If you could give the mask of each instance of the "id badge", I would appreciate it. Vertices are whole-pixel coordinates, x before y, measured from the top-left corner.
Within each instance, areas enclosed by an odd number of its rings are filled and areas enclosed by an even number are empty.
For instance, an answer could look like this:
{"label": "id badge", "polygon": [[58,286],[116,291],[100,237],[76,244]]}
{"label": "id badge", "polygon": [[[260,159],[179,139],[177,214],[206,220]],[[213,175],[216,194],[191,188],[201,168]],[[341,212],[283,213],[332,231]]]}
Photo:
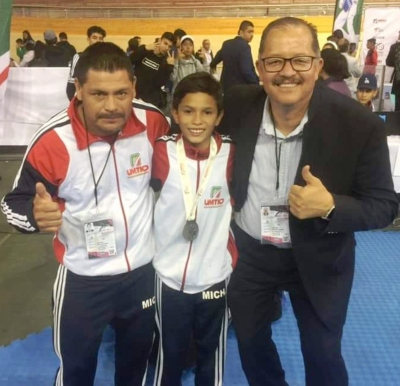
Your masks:
{"label": "id badge", "polygon": [[103,258],[107,258],[115,256],[117,255],[116,246],[114,228],[112,219],[100,218],[89,220],[84,223],[84,229],[86,242],[86,246],[89,259]]}
{"label": "id badge", "polygon": [[[261,244],[271,244],[279,248],[292,248],[291,242],[289,224],[289,205],[283,204],[279,204],[275,203],[262,203],[260,212],[261,216]],[[278,199],[273,201],[279,201]]]}

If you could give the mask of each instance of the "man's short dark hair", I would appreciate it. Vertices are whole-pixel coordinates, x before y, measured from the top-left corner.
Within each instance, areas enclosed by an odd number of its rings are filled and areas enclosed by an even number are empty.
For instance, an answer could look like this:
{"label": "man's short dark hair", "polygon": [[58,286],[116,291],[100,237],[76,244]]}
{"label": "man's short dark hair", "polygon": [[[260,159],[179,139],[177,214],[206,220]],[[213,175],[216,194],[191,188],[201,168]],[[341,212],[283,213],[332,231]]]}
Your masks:
{"label": "man's short dark hair", "polygon": [[341,53],[347,53],[349,50],[350,44],[349,40],[345,39],[340,39],[338,43],[338,48]]}
{"label": "man's short dark hair", "polygon": [[333,37],[337,39],[338,40],[344,38],[344,35],[342,30],[340,29],[336,29],[333,33]]}
{"label": "man's short dark hair", "polygon": [[88,46],[80,56],[75,69],[75,75],[81,85],[83,85],[87,80],[87,75],[89,70],[102,71],[112,73],[119,70],[126,70],[132,83],[134,81],[134,75],[132,65],[130,60],[124,51],[119,47],[113,43],[109,42],[98,42]]}
{"label": "man's short dark hair", "polygon": [[139,45],[139,43],[138,39],[134,37],[135,38],[131,38],[128,42],[128,46],[130,50],[134,52],[138,49]]}
{"label": "man's short dark hair", "polygon": [[176,87],[173,96],[172,105],[173,109],[177,110],[180,104],[183,99],[187,94],[198,93],[204,93],[209,95],[216,101],[218,113],[222,112],[223,106],[223,94],[221,85],[213,76],[206,72],[199,72],[197,73],[193,73],[187,76],[180,81]]}
{"label": "man's short dark hair", "polygon": [[102,28],[98,26],[91,26],[87,31],[87,37],[90,38],[92,34],[97,33],[103,36],[104,39],[106,36],[106,31]]}
{"label": "man's short dark hair", "polygon": [[376,43],[376,39],[375,38],[371,38],[366,41],[375,45]]}
{"label": "man's short dark hair", "polygon": [[188,34],[182,29],[179,29],[179,28],[175,30],[173,34],[175,37],[175,39],[176,41],[178,37],[179,39]]}
{"label": "man's short dark hair", "polygon": [[161,39],[166,39],[170,41],[174,44],[176,43],[176,38],[174,34],[170,32],[164,32],[161,37]]}
{"label": "man's short dark hair", "polygon": [[68,39],[67,34],[65,32],[61,32],[60,31],[59,36],[60,41],[61,39],[66,40]]}
{"label": "man's short dark hair", "polygon": [[245,32],[249,27],[253,27],[254,29],[254,25],[251,21],[245,20],[243,21],[242,21],[239,27],[238,34],[239,36],[240,32],[240,31]]}
{"label": "man's short dark hair", "polygon": [[319,57],[320,51],[316,27],[312,24],[302,19],[291,17],[284,17],[275,20],[268,25],[263,31],[260,43],[259,52],[259,56],[264,50],[264,48],[267,37],[271,30],[279,28],[296,27],[306,27],[309,31],[312,37],[312,48],[315,54]]}

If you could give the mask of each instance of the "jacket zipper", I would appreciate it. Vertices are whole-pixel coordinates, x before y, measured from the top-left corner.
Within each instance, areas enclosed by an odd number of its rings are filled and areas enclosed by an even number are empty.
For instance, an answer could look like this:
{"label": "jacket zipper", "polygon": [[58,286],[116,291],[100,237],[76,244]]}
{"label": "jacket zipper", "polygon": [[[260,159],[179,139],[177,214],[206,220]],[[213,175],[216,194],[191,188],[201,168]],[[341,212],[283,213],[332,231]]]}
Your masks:
{"label": "jacket zipper", "polygon": [[112,146],[112,150],[114,161],[115,172],[117,183],[117,187],[118,195],[122,212],[123,216],[124,223],[125,229],[125,245],[124,252],[125,260],[127,265],[128,271],[131,271],[131,269],[129,261],[127,256],[128,236],[128,226],[125,212],[123,204],[121,195],[119,178],[118,174],[116,158],[114,145]]}
{"label": "jacket zipper", "polygon": [[[183,291],[185,286],[187,273],[188,266],[191,254],[193,241],[190,241],[189,249],[186,261],[183,275],[182,280],[182,282],[180,290]],[[197,158],[198,158],[198,155],[196,151],[197,166],[197,172],[196,189],[196,193],[199,187],[200,171],[200,162]],[[197,216],[197,212],[196,210],[196,215],[195,220]]]}

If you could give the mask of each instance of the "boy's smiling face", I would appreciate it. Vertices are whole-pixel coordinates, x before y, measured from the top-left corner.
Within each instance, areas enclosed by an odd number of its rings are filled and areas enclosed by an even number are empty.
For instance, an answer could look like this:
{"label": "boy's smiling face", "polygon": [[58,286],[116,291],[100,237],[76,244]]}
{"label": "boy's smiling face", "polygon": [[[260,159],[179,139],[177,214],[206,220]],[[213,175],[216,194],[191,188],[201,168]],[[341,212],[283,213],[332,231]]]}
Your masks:
{"label": "boy's smiling face", "polygon": [[211,95],[200,92],[186,94],[180,103],[177,110],[175,109],[172,110],[173,117],[175,121],[179,126],[183,136],[191,145],[199,149],[207,149],[210,143],[210,138],[214,129],[220,122],[223,116],[223,112],[218,113],[217,102]]}

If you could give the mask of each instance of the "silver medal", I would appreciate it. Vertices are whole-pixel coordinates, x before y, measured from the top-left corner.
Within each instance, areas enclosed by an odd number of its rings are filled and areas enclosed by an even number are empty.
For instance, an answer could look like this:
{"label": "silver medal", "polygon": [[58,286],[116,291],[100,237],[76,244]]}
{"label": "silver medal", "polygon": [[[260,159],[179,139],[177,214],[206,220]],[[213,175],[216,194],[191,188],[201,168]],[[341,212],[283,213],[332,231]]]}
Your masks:
{"label": "silver medal", "polygon": [[198,225],[195,220],[188,220],[184,226],[182,234],[185,240],[189,241],[193,241],[197,236],[199,231],[199,229]]}

